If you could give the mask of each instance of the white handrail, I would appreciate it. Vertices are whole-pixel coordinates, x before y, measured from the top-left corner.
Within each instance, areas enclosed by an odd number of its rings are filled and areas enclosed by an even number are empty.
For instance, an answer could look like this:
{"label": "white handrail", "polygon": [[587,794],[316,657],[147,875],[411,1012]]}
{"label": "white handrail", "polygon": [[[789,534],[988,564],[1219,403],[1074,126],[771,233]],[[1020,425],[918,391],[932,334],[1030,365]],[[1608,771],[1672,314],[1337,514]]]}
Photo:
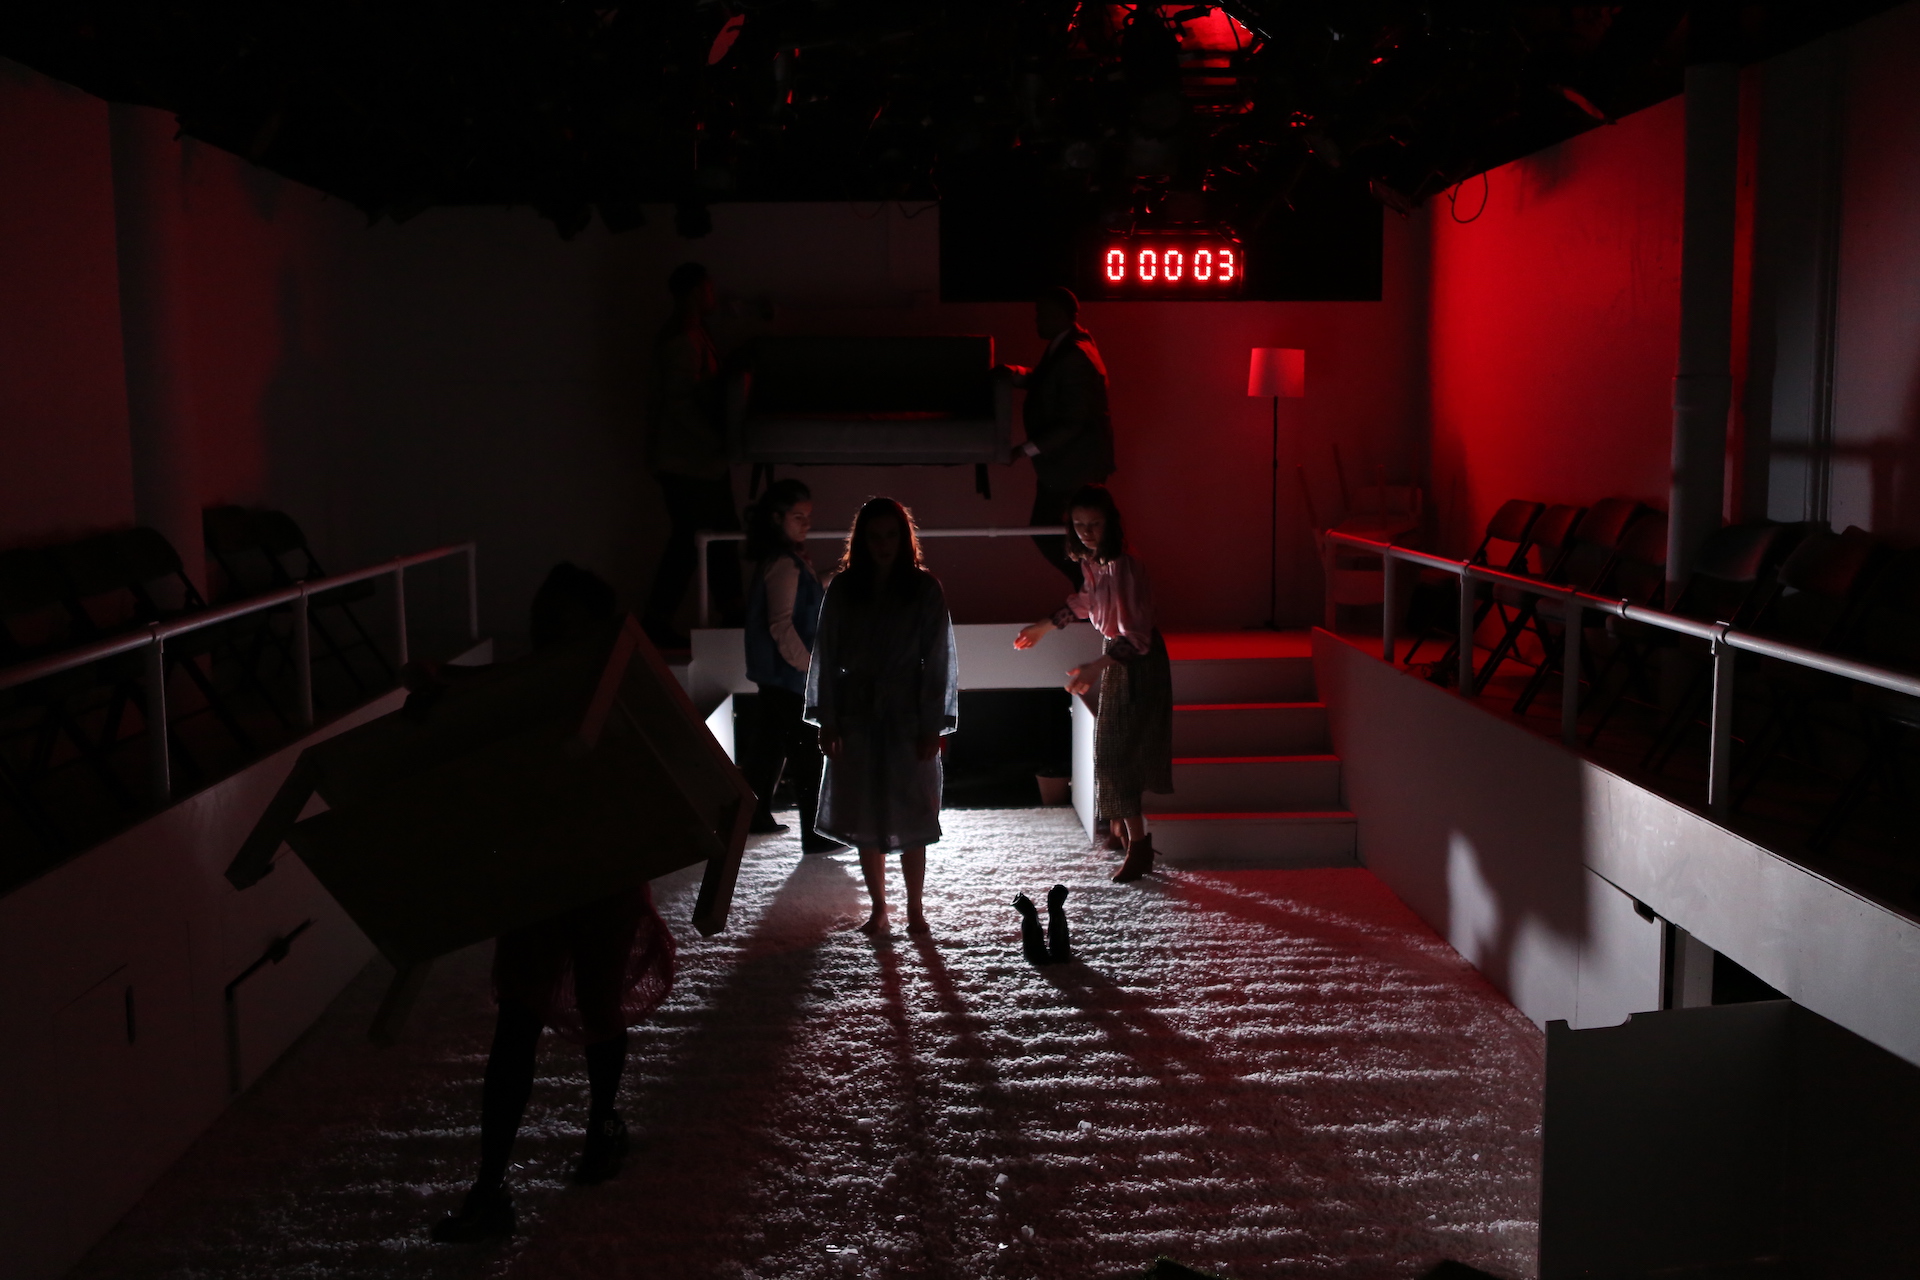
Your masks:
{"label": "white handrail", "polygon": [[[1618,599],[1611,599],[1483,565],[1472,564],[1350,534],[1327,531],[1329,541],[1382,556],[1384,596],[1381,656],[1392,663],[1396,645],[1393,562],[1400,561],[1454,573],[1460,581],[1458,662],[1460,695],[1475,697],[1472,634],[1475,581],[1495,583],[1709,642],[1713,661],[1713,699],[1710,721],[1708,806],[1718,814],[1730,808],[1734,651],[1742,650],[1920,698],[1920,675],[1893,670],[1739,631],[1726,622],[1707,623]],[[1577,741],[1580,623],[1570,615],[1564,628],[1562,735],[1569,747]]]}
{"label": "white handrail", "polygon": [[163,805],[171,799],[170,762],[167,744],[164,646],[168,639],[253,614],[291,605],[293,609],[300,724],[313,725],[310,640],[306,624],[310,598],[332,590],[392,573],[399,587],[396,599],[397,650],[403,665],[407,654],[407,618],[403,576],[405,569],[458,555],[467,557],[468,618],[470,639],[478,640],[477,547],[472,541],[399,557],[363,569],[298,583],[224,605],[210,607],[167,620],[142,624],[120,635],[0,669],[0,692],[135,650],[146,650],[146,704],[149,744],[149,792],[155,803]]}
{"label": "white handrail", "polygon": [[[723,532],[703,532],[696,534],[697,553],[696,568],[698,598],[696,615],[703,625],[711,625],[711,605],[708,575],[708,548],[714,542],[745,541],[746,533],[737,531]],[[1066,531],[1065,526],[1028,526],[1024,527],[986,527],[920,528],[915,531],[919,538],[983,537],[988,538],[1044,536],[1063,536]],[[813,530],[808,535],[809,540],[843,540],[849,536],[850,530]]]}

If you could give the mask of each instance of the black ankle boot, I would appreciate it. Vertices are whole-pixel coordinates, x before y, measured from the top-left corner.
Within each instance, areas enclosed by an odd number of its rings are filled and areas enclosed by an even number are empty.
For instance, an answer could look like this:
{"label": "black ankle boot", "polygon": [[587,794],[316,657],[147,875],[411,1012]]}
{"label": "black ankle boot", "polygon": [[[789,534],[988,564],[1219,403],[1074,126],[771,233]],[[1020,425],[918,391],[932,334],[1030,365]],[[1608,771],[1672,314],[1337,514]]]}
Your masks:
{"label": "black ankle boot", "polygon": [[1046,941],[1033,903],[1025,894],[1019,894],[1012,903],[1022,918],[1022,939],[1023,953],[1030,963],[1041,966],[1050,962]]}
{"label": "black ankle boot", "polygon": [[1047,949],[1050,961],[1054,963],[1064,963],[1071,960],[1071,953],[1069,929],[1063,907],[1069,891],[1065,885],[1057,884],[1049,891],[1048,898]]}
{"label": "black ankle boot", "polygon": [[589,1120],[584,1148],[574,1171],[574,1182],[583,1185],[594,1185],[610,1179],[619,1173],[629,1149],[629,1136],[624,1122],[617,1114]]}
{"label": "black ankle boot", "polygon": [[470,1190],[459,1212],[447,1215],[430,1230],[431,1240],[441,1243],[473,1243],[512,1236],[516,1227],[516,1219],[511,1196],[502,1184],[486,1188],[476,1186]]}

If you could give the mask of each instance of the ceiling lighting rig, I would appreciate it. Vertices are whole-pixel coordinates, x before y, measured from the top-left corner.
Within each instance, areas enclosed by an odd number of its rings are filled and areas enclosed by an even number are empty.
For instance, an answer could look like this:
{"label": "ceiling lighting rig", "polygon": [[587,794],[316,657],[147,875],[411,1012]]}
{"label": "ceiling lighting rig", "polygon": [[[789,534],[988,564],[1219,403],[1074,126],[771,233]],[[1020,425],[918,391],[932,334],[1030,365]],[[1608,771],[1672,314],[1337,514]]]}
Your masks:
{"label": "ceiling lighting rig", "polygon": [[495,0],[454,6],[438,0],[343,4],[330,0],[48,0],[0,7],[0,53],[100,95],[172,110],[186,133],[356,203],[372,217],[404,218],[435,203],[531,204],[571,235],[598,214],[615,230],[639,224],[643,202],[675,203],[683,231],[698,232],[706,203],[731,199],[951,199],[1018,191],[1084,226],[1199,217],[1254,233],[1281,212],[1341,207],[1352,191],[1404,211],[1468,176],[1675,93],[1705,30],[1722,32],[1715,57],[1762,57],[1889,6],[1845,0],[1603,6],[1497,2],[1451,4],[1254,0],[1162,5],[1039,0]]}

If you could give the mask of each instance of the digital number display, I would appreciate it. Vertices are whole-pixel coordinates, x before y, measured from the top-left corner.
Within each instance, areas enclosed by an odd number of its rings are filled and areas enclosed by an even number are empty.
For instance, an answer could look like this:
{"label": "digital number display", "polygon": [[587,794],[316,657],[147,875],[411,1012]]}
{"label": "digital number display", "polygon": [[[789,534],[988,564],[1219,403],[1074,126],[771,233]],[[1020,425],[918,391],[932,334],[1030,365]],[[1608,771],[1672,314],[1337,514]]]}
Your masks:
{"label": "digital number display", "polygon": [[1244,250],[1238,241],[1225,236],[1154,232],[1102,238],[1087,292],[1093,297],[1195,299],[1237,296],[1246,270]]}

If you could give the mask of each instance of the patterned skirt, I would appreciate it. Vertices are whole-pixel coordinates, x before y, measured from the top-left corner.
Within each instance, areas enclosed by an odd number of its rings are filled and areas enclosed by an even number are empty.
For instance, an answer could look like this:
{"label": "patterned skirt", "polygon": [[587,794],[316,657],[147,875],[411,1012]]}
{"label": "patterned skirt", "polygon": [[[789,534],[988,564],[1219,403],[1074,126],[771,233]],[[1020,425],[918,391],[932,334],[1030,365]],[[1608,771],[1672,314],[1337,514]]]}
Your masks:
{"label": "patterned skirt", "polygon": [[[1129,662],[1117,662],[1103,671],[1097,692],[1094,750],[1095,824],[1141,816],[1143,792],[1168,793],[1172,792],[1172,690],[1170,665],[1164,641],[1156,629],[1148,653]],[[1109,654],[1115,642],[1108,641]]]}

